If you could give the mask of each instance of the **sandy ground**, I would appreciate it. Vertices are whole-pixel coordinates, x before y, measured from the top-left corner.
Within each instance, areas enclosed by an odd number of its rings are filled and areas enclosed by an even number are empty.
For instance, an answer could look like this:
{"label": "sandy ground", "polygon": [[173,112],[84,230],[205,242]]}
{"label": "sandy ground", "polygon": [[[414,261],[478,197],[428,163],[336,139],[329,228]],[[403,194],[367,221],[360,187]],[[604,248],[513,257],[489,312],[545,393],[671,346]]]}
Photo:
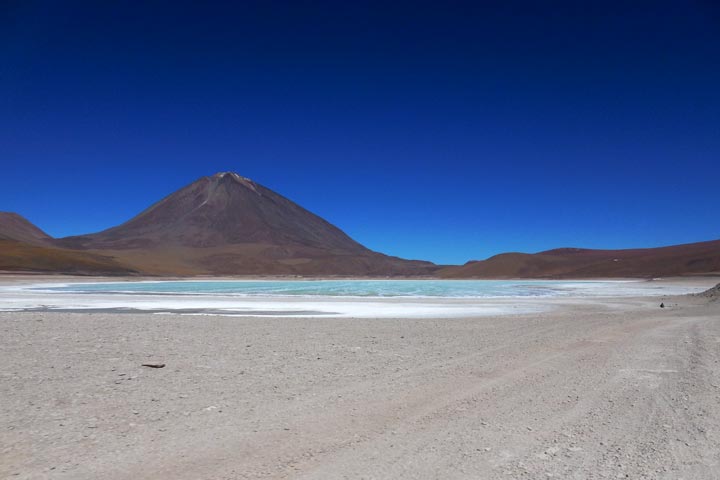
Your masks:
{"label": "sandy ground", "polygon": [[[608,307],[607,300],[598,299],[538,314],[458,319],[377,319],[196,317],[146,314],[25,312],[0,313],[0,478],[37,479],[244,479],[249,478],[350,479],[636,478],[661,479],[718,479],[720,470],[720,303],[697,298],[670,299],[661,310],[656,299],[625,298]],[[167,363],[161,370],[140,366],[147,360]]]}

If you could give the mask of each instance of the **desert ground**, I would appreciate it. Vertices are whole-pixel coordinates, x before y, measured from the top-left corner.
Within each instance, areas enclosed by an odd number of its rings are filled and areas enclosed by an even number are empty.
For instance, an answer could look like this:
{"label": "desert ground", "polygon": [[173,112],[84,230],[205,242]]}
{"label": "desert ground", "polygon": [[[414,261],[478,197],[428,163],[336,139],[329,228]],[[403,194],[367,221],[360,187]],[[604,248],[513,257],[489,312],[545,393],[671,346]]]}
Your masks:
{"label": "desert ground", "polygon": [[[720,301],[692,295],[661,299],[654,297],[596,298],[556,305],[552,310],[528,314],[441,319],[255,318],[138,313],[0,312],[0,478],[35,479],[440,479],[549,478],[718,479],[720,470]],[[143,367],[148,362],[165,363],[165,368]]]}

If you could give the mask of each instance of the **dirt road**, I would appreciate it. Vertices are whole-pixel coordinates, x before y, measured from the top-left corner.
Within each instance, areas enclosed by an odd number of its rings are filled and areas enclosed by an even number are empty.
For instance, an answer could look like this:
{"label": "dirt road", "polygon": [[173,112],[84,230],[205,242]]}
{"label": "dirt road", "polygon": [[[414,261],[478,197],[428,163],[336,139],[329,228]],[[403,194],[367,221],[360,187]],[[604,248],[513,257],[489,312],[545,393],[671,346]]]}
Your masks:
{"label": "dirt road", "polygon": [[[0,313],[0,478],[115,479],[235,479],[268,478],[329,479],[595,478],[720,479],[720,304],[696,300],[663,309],[648,301],[627,299],[621,309],[598,300],[545,314],[450,320],[253,319],[135,314]],[[160,370],[140,366],[151,359],[168,364]]]}

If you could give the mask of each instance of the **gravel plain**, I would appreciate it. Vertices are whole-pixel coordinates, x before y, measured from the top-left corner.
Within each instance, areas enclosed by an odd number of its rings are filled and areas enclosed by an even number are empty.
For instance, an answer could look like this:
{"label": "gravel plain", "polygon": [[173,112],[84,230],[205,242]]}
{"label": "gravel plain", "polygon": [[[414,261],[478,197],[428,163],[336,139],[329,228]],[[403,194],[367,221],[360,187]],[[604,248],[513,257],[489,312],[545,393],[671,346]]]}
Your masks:
{"label": "gravel plain", "polygon": [[[662,310],[656,298],[590,299],[543,313],[454,319],[251,318],[123,313],[0,312],[0,478],[27,479],[466,479],[608,479],[718,479],[720,470],[720,302],[704,297],[665,298]],[[151,362],[165,363],[165,368],[142,367]]]}

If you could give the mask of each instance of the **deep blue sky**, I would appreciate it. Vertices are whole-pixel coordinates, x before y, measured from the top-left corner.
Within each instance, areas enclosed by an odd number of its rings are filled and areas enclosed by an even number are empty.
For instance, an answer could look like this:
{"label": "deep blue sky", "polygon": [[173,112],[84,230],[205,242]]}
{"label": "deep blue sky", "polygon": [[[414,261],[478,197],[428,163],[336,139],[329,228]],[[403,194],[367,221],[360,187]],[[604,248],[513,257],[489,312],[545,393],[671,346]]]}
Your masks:
{"label": "deep blue sky", "polygon": [[585,2],[340,2],[138,2],[5,0],[0,7],[0,209],[19,212],[55,237],[97,231],[125,221],[153,202],[201,176],[230,169],[258,181],[329,220],[366,246],[391,254],[455,264],[505,251],[534,251],[563,246],[619,248],[681,243],[720,238],[720,10],[713,1]]}

